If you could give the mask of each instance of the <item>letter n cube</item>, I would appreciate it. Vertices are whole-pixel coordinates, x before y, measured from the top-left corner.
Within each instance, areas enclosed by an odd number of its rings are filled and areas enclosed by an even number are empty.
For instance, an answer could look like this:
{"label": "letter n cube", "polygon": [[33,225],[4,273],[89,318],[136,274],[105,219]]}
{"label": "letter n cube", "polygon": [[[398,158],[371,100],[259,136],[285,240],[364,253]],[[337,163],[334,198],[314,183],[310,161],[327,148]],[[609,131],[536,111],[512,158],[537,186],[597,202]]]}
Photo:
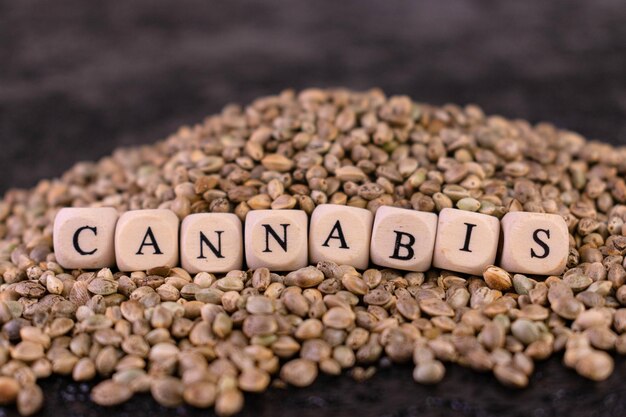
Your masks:
{"label": "letter n cube", "polygon": [[206,272],[219,273],[242,269],[243,260],[243,234],[241,220],[233,213],[197,213],[185,217],[181,226],[181,258],[183,268],[191,273]]}
{"label": "letter n cube", "polygon": [[245,223],[245,255],[248,268],[254,269],[265,267],[275,271],[288,271],[297,269],[307,266],[308,262],[307,244],[308,238],[308,221],[306,213],[301,210],[254,210],[247,213]]}

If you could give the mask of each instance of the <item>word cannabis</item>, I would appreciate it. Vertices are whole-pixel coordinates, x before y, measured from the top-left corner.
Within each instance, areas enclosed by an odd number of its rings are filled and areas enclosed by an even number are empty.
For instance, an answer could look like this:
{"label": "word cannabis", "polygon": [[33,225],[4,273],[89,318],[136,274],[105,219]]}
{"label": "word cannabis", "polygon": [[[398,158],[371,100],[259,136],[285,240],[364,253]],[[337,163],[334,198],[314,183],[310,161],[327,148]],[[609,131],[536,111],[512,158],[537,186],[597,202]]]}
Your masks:
{"label": "word cannabis", "polygon": [[[199,213],[185,217],[179,230],[179,219],[172,211],[164,209],[129,211],[119,216],[114,208],[63,208],[55,219],[53,238],[57,260],[62,267],[89,269],[108,267],[116,263],[121,271],[145,270],[157,266],[176,266],[181,258],[183,268],[192,273],[203,272],[216,273],[242,269],[244,262],[252,269],[263,267],[276,271],[295,270],[323,260],[350,265],[358,269],[366,269],[369,263],[402,270],[423,272],[433,267],[469,274],[480,274],[498,258],[501,266],[511,272],[544,275],[558,275],[564,271],[569,253],[569,232],[563,217],[555,214],[508,212],[501,221],[489,215],[454,209],[445,209],[437,214],[387,206],[380,207],[374,217],[369,210],[348,206],[325,204],[314,209],[309,223],[306,213],[300,210],[258,210],[247,213],[244,231],[238,216],[228,213]],[[502,228],[502,245],[498,247]]]}

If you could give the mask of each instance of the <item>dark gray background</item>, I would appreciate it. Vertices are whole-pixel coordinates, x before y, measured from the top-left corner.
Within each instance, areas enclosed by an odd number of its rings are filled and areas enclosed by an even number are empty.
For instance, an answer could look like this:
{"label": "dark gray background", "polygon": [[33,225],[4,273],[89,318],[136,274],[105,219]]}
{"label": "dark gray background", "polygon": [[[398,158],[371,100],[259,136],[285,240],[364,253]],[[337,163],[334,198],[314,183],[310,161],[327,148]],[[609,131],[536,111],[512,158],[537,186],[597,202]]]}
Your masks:
{"label": "dark gray background", "polygon": [[[165,137],[181,124],[196,122],[230,102],[245,103],[257,96],[305,86],[345,86],[358,89],[380,86],[389,94],[407,94],[420,101],[478,103],[488,112],[537,121],[547,120],[594,138],[618,144],[626,143],[626,5],[622,0],[526,1],[462,0],[420,2],[391,0],[343,1],[170,1],[0,0],[0,193],[11,187],[31,187],[39,179],[60,174],[78,160],[99,158],[119,146],[146,143]],[[539,366],[530,388],[521,392],[502,388],[492,377],[449,366],[447,379],[437,387],[422,387],[412,383],[410,366],[381,371],[371,380],[357,385],[348,377],[322,378],[309,389],[272,390],[262,395],[248,396],[245,416],[290,416],[350,415],[369,416],[483,416],[512,415],[540,417],[552,415],[585,416],[621,416],[626,414],[626,361],[619,357],[614,375],[606,382],[594,384],[561,367],[559,356]],[[44,416],[106,416],[108,411],[83,400],[88,386],[69,383],[65,378],[53,378],[44,382],[47,404]],[[114,410],[118,415],[173,415],[144,396]],[[207,415],[187,408],[179,408],[176,415]],[[0,408],[0,416],[15,411]]]}

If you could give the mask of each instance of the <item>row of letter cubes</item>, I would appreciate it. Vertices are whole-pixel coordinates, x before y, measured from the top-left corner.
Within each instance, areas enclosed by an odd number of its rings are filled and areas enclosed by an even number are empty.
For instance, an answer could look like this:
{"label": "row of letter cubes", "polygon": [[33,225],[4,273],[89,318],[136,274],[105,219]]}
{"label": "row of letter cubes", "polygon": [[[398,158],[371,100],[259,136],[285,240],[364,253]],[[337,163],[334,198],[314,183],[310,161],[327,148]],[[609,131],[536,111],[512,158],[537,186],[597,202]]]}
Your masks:
{"label": "row of letter cubes", "polygon": [[247,213],[244,228],[236,215],[228,213],[204,213],[187,216],[180,226],[178,217],[169,210],[142,210],[126,212],[119,216],[114,208],[65,208],[60,211],[55,220],[53,236],[55,253],[60,266],[71,269],[93,269],[117,265],[121,271],[145,270],[157,266],[176,266],[181,258],[182,267],[192,273],[203,271],[215,273],[243,269],[244,261],[249,269],[265,267],[275,271],[290,271],[321,261],[331,261],[361,269],[366,269],[371,261],[375,265],[409,271],[426,271],[432,266],[461,273],[482,274],[484,268],[495,263],[499,252],[499,265],[511,272],[545,275],[561,274],[564,270],[569,252],[569,232],[564,219],[560,215],[522,212],[507,213],[500,222],[496,217],[454,209],[445,209],[436,214],[386,206],[379,208],[375,217],[366,209],[337,205],[326,204],[316,207],[309,220],[305,212],[298,210],[258,210]]}

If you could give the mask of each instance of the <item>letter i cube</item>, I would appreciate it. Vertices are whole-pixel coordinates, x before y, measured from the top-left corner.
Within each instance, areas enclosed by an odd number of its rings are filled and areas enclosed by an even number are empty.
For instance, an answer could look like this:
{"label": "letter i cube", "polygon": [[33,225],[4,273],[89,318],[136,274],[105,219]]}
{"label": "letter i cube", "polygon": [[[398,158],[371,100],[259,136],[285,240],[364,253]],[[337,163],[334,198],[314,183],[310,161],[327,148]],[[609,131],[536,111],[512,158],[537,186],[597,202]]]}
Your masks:
{"label": "letter i cube", "polygon": [[437,268],[476,275],[482,275],[485,268],[495,262],[498,247],[500,226],[499,220],[495,217],[478,213],[456,209],[446,208],[439,213],[437,232],[434,253],[433,265]]}

